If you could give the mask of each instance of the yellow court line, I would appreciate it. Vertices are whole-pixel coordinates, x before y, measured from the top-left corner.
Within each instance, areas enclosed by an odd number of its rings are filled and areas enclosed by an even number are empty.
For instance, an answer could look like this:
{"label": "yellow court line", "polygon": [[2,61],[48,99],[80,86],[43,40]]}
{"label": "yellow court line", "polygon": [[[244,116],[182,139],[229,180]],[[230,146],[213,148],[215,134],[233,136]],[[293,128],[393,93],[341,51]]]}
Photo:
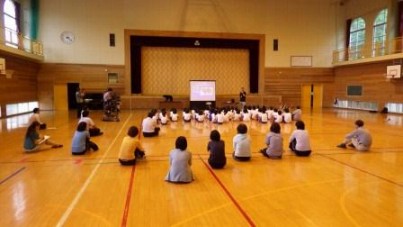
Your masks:
{"label": "yellow court line", "polygon": [[171,226],[179,226],[184,224],[199,217],[201,217],[207,214],[211,213],[215,211],[223,208],[232,204],[233,203],[225,203],[221,205],[210,209],[199,213],[195,215],[185,219]]}
{"label": "yellow court line", "polygon": [[243,198],[241,201],[244,201],[252,199],[268,194],[276,193],[284,191],[286,191],[302,187],[315,185],[331,183],[345,180],[342,178],[339,179],[336,179],[324,181],[320,181],[311,183],[300,184],[286,187],[280,188],[273,190],[267,191]]}
{"label": "yellow court line", "polygon": [[[331,183],[345,180],[341,178],[339,179],[330,180],[326,181],[322,181],[313,183],[309,183],[301,185],[297,185],[278,189],[269,191],[267,192],[256,194],[252,196],[246,197],[240,200],[240,201],[244,201],[248,200],[265,195],[267,194],[290,190],[293,189],[300,187],[309,186],[313,185]],[[232,204],[233,203],[228,203],[221,205],[197,214],[191,217],[185,219],[171,226],[179,226],[190,221],[207,214],[212,212],[223,208]],[[312,222],[300,212],[299,215],[308,221]]]}
{"label": "yellow court line", "polygon": [[310,223],[310,226],[319,226],[317,225],[310,219],[301,212],[298,210],[294,210],[295,212],[308,222]]}
{"label": "yellow court line", "polygon": [[[348,211],[346,207],[346,203],[345,203],[347,195],[357,188],[359,186],[355,186],[355,187],[350,188],[344,191],[339,200],[340,206],[342,210],[345,215],[351,222],[354,226],[358,227],[360,226],[356,220],[351,216],[349,211]],[[369,184],[376,183],[376,181],[372,182],[367,182],[363,184]],[[362,186],[362,184],[359,185]]]}
{"label": "yellow court line", "polygon": [[[114,225],[105,218],[104,217],[90,211],[78,208],[75,210],[85,214],[85,218],[86,217],[90,216],[95,218],[96,220],[100,220],[101,223],[106,224],[103,226],[112,226]],[[50,208],[54,208],[61,209],[65,207],[63,206],[58,206],[55,205],[51,206],[47,206]]]}

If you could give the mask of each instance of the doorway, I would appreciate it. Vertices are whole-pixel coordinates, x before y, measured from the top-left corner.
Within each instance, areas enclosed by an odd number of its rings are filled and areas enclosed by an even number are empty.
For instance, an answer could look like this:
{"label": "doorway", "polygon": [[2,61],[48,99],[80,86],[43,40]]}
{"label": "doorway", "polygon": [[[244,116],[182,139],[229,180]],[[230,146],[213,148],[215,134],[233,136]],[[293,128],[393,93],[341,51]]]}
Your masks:
{"label": "doorway", "polygon": [[311,84],[309,85],[303,85],[301,89],[301,107],[304,108],[322,108],[323,96],[323,85],[321,84]]}
{"label": "doorway", "polygon": [[79,83],[68,83],[67,86],[68,104],[68,108],[69,110],[73,109],[77,109],[76,96],[75,98],[76,91],[77,91],[79,87]]}

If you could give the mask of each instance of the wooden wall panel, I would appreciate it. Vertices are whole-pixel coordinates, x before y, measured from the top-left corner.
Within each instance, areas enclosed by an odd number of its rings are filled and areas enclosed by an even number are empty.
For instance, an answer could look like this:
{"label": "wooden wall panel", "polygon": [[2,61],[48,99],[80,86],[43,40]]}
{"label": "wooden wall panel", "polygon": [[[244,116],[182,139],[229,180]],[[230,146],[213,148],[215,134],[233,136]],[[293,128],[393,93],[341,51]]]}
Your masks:
{"label": "wooden wall panel", "polygon": [[6,78],[6,75],[0,75],[0,103],[2,112],[2,116],[5,116],[5,108],[6,104],[9,104],[21,102],[35,101],[38,98],[37,93],[37,83],[36,76],[38,71],[40,67],[40,63],[32,60],[19,57],[13,55],[5,52],[0,52],[0,57],[5,58],[7,71],[12,72],[11,78]]}
{"label": "wooden wall panel", "polygon": [[[319,83],[324,85],[324,94],[330,93],[333,94],[333,70],[330,68],[267,68],[264,72],[263,85],[264,91],[260,94],[248,95],[247,105],[272,105],[276,106],[282,103],[290,105],[299,105],[301,100],[301,86],[305,84]],[[42,109],[53,109],[53,100],[51,92],[53,91],[53,84],[68,83],[78,83],[89,92],[102,92],[108,87],[105,69],[107,68],[109,72],[119,72],[119,83],[111,87],[120,94],[125,94],[124,75],[124,66],[86,65],[52,64],[43,64],[38,76],[39,86],[39,98]],[[162,98],[150,96],[134,96],[134,98],[127,95],[122,95],[122,109],[135,108],[153,108],[157,107]],[[239,98],[237,94],[232,96],[222,96],[217,97],[217,106],[222,105],[233,98],[237,103]],[[324,95],[324,106],[331,106],[333,102],[332,96]],[[132,101],[130,106],[130,99]]]}
{"label": "wooden wall panel", "polygon": [[[323,88],[324,93],[323,100],[323,107],[328,107],[332,105],[333,99],[327,94],[333,94],[334,90],[333,85],[334,80],[333,69],[331,68],[266,68],[264,74],[264,95],[269,95],[280,96],[283,104],[288,104],[286,105],[293,106],[300,105],[301,101],[301,89],[302,85],[315,84],[323,84]],[[274,103],[273,105],[275,106],[278,104]]]}
{"label": "wooden wall panel", "polygon": [[[301,86],[309,84],[323,84],[323,107],[331,107],[335,98],[378,103],[378,107],[382,108],[386,102],[403,102],[403,79],[386,80],[386,66],[393,63],[389,61],[366,64],[341,66],[334,68],[265,68],[261,86],[263,90],[261,94],[248,95],[248,105],[277,105],[281,102],[290,105],[299,105],[301,101]],[[89,92],[103,92],[107,87],[111,87],[118,93],[124,96],[122,106],[124,108],[130,108],[130,91],[125,91],[126,81],[131,81],[125,75],[125,66],[107,65],[56,64],[43,64],[34,61],[0,53],[0,57],[6,58],[7,69],[14,71],[11,79],[6,79],[4,75],[0,76],[0,103],[4,109],[5,104],[36,100],[39,100],[41,109],[53,109],[53,90],[54,84],[78,83]],[[148,99],[135,97],[131,103],[133,108],[153,108],[163,99],[159,97]],[[363,85],[363,95],[358,97],[347,96],[346,91],[347,85]],[[108,84],[107,77],[108,72],[119,73],[119,82],[112,85]],[[238,102],[238,94],[230,96],[217,97],[217,105],[224,104],[233,97]],[[182,97],[185,103],[188,97]]]}
{"label": "wooden wall panel", "polygon": [[[344,66],[335,68],[334,97],[345,100],[350,100],[372,102],[378,103],[378,109],[382,109],[387,102],[392,102],[403,103],[403,79],[386,80],[386,71],[387,65],[391,65],[394,63],[390,61],[386,61],[384,62],[372,63],[368,64],[352,65]],[[361,85],[363,89],[363,93],[362,96],[347,96],[347,85]]]}
{"label": "wooden wall panel", "polygon": [[[40,102],[40,108],[45,109],[53,109],[53,85],[56,84],[79,83],[81,88],[84,88],[88,92],[104,92],[109,86],[120,95],[125,94],[125,77],[124,66],[114,65],[93,65],[71,64],[42,64],[42,65],[38,74],[38,94]],[[108,84],[108,73],[118,73],[119,76],[118,83],[114,84]]]}

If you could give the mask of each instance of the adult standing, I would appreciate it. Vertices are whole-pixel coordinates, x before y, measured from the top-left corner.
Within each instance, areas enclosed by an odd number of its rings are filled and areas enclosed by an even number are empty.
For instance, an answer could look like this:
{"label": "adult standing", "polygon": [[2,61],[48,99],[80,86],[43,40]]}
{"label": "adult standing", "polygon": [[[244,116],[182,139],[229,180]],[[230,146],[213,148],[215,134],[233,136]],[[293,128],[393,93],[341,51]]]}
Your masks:
{"label": "adult standing", "polygon": [[77,88],[77,90],[75,94],[77,110],[77,118],[81,119],[81,113],[84,108],[84,98],[85,94],[84,89]]}
{"label": "adult standing", "polygon": [[106,104],[111,101],[114,97],[113,90],[112,88],[108,88],[103,95],[103,100],[105,104]]}
{"label": "adult standing", "polygon": [[246,90],[245,92],[244,87],[242,87],[239,95],[240,97],[240,101],[242,109],[244,109],[244,108],[246,104]]}
{"label": "adult standing", "polygon": [[109,114],[112,107],[112,102],[111,102],[113,99],[113,92],[112,88],[109,88],[104,92],[103,97],[103,107],[105,112]]}

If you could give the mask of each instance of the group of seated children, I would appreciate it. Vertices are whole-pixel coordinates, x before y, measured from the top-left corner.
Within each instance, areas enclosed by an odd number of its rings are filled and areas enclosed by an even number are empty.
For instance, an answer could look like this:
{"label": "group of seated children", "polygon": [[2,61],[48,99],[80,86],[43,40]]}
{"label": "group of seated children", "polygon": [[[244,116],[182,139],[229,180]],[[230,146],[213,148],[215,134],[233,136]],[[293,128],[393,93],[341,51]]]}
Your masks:
{"label": "group of seated children", "polygon": [[[189,183],[194,180],[192,171],[190,167],[192,163],[192,156],[191,152],[187,150],[187,141],[184,136],[180,136],[176,139],[175,148],[170,151],[169,158],[170,167],[165,180],[169,182]],[[100,148],[90,140],[90,137],[104,134],[96,127],[93,121],[89,116],[88,110],[84,110],[78,124],[72,140],[72,155],[81,155],[92,149],[96,151]],[[145,152],[138,137],[139,133],[139,129],[135,126],[131,126],[122,141],[118,159],[121,165],[134,165],[137,159],[145,159]],[[41,124],[39,120],[39,109],[35,108],[30,119],[30,124],[25,135],[24,148],[26,152],[31,152],[39,150],[43,145],[47,145],[53,148],[59,148],[63,146],[50,140],[48,136],[41,135],[39,131]],[[303,121],[300,120],[301,112],[298,107],[293,113],[296,128],[291,134],[289,140],[289,149],[298,156],[309,156],[311,152],[310,140]],[[351,147],[361,151],[365,151],[369,150],[372,143],[372,139],[371,134],[363,127],[365,123],[361,120],[355,120],[356,129],[345,136],[345,140],[337,147],[344,148]],[[271,124],[269,133],[266,136],[265,141],[266,147],[260,150],[263,155],[269,158],[276,159],[281,159],[283,152],[283,138],[281,134],[281,129],[280,122],[274,120]],[[170,118],[170,121],[178,121],[178,115],[176,109],[172,109],[169,114],[164,109],[159,112],[155,110],[150,111],[142,123],[142,128],[144,137],[149,137],[158,136],[160,128],[156,126],[159,120],[164,125]],[[239,123],[236,129],[237,133],[233,138],[233,158],[237,161],[247,161],[251,160],[251,140],[248,134],[248,129],[247,125],[243,123]],[[208,162],[212,169],[221,169],[226,165],[225,144],[217,130],[210,131],[210,139],[207,145],[207,150],[209,154]],[[185,109],[183,113],[183,121],[190,122],[193,118],[197,121],[204,121],[203,116],[212,118],[209,120],[222,119],[217,116],[223,113],[228,113],[224,110],[220,112],[214,111],[192,111]],[[255,119],[253,111],[244,110],[245,115],[239,118],[248,119]],[[283,120],[287,119],[289,115],[283,115]],[[283,112],[290,113],[286,107]],[[255,118],[262,119],[258,113]],[[234,120],[236,116],[236,112],[232,116]]]}
{"label": "group of seated children", "polygon": [[[194,179],[191,168],[192,162],[192,156],[191,152],[187,150],[187,139],[183,136],[179,136],[176,141],[174,149],[170,151],[169,160],[170,167],[165,181],[176,183],[191,183]],[[311,155],[311,148],[309,135],[305,128],[305,123],[301,120],[297,120],[295,124],[296,128],[291,134],[289,140],[289,148],[295,155],[305,157]],[[210,139],[207,145],[207,150],[209,154],[208,162],[212,169],[221,169],[226,165],[225,146],[225,142],[220,137],[220,133],[216,130],[210,131]],[[272,159],[281,159],[283,152],[283,138],[281,134],[281,125],[277,122],[273,122],[270,127],[270,130],[265,139],[266,147],[260,150],[263,155]],[[356,129],[345,136],[345,141],[337,147],[345,148],[349,146],[361,151],[369,150],[372,143],[372,138],[369,132],[363,128],[364,122],[360,120],[355,121]],[[237,161],[249,161],[251,158],[251,138],[247,135],[248,129],[244,123],[240,123],[237,127],[237,133],[233,138],[233,158]]]}
{"label": "group of seated children", "polygon": [[[171,150],[169,158],[170,168],[165,180],[169,182],[180,183],[188,183],[194,180],[191,168],[192,160],[192,156],[190,152],[186,150],[187,146],[186,137],[181,136],[176,139],[175,149]],[[216,130],[212,130],[210,133],[210,140],[207,146],[207,150],[209,154],[208,162],[212,169],[221,169],[226,165],[225,146],[224,142],[220,137],[220,133]],[[237,133],[233,138],[233,158],[237,161],[247,161],[251,160],[251,140],[247,133],[248,129],[246,124],[240,123],[237,127]],[[283,152],[283,139],[280,133],[280,127],[279,123],[273,122],[270,128],[270,131],[266,137],[266,147],[260,151],[265,157],[276,159],[281,159]],[[308,156],[311,152],[308,134],[304,129],[304,123],[301,121],[297,121],[296,124],[297,128],[290,137],[290,148],[298,156]]]}
{"label": "group of seated children", "polygon": [[[187,139],[183,136],[179,136],[175,142],[175,148],[170,151],[169,158],[170,167],[165,179],[167,182],[182,183],[188,183],[194,180],[193,174],[191,169],[192,161],[192,154],[187,148]],[[144,158],[145,152],[138,138],[138,130],[134,125],[128,129],[128,135],[124,138],[120,147],[120,151],[118,160],[123,165],[134,165],[137,158]],[[209,154],[208,162],[212,169],[222,169],[226,164],[225,147],[225,143],[221,138],[220,133],[216,130],[210,131],[210,139],[207,145],[207,150]],[[233,159],[239,161],[249,161],[251,158],[251,140],[247,133],[248,129],[247,124],[241,123],[237,127],[237,133],[233,138]],[[267,147],[261,150],[264,155],[270,158],[279,159],[282,157],[283,149],[283,140],[280,131],[280,125],[274,121],[270,128],[270,132],[266,138],[266,143]],[[304,131],[301,133],[295,133],[290,138],[290,148],[299,156],[306,156],[311,152],[310,147],[308,134],[304,130],[304,123],[301,121],[296,121],[297,131]],[[147,117],[148,121],[152,120],[153,114],[151,111]],[[298,136],[302,134],[305,136]]]}
{"label": "group of seated children", "polygon": [[[194,180],[191,168],[192,160],[192,156],[190,152],[186,150],[187,146],[186,138],[181,136],[176,139],[176,148],[170,152],[170,168],[165,180],[169,182],[180,183],[189,183]],[[345,141],[337,146],[341,148],[346,148],[349,146],[360,151],[368,151],[372,143],[372,137],[368,131],[363,128],[364,122],[360,120],[355,121],[356,129],[345,136]],[[289,147],[296,155],[305,157],[311,154],[310,140],[303,121],[297,120],[295,124],[296,128],[292,133],[289,139]],[[220,139],[220,134],[216,129],[210,132],[210,141],[208,142],[207,149],[210,154],[208,162],[213,169],[218,169],[223,168],[226,164],[225,149],[225,145],[224,141]],[[266,147],[259,151],[265,156],[274,159],[281,159],[283,151],[283,139],[280,133],[281,128],[278,122],[273,122],[270,128],[270,132],[266,135]],[[238,161],[249,161],[251,158],[250,139],[247,135],[247,126],[241,122],[237,128],[237,133],[233,139],[233,158]]]}
{"label": "group of seated children", "polygon": [[[284,106],[279,108],[269,107],[270,108],[255,106],[247,106],[243,109],[225,107],[223,108],[211,108],[203,110],[201,109],[194,109],[184,108],[182,114],[182,118],[184,122],[190,122],[193,120],[196,122],[205,122],[206,119],[213,123],[222,124],[231,121],[241,121],[248,122],[252,120],[255,120],[263,124],[271,122],[282,123],[289,123],[294,120],[296,121],[301,119],[301,110],[299,106],[291,113],[288,107]],[[172,108],[169,112],[165,109],[157,110],[152,108],[147,117],[154,120],[154,124],[151,124],[150,120],[143,121],[143,124],[148,121],[147,125],[147,133],[153,133],[153,136],[158,135],[154,130],[160,122],[161,125],[166,125],[169,121],[173,122],[177,122],[179,118],[177,108]]]}

